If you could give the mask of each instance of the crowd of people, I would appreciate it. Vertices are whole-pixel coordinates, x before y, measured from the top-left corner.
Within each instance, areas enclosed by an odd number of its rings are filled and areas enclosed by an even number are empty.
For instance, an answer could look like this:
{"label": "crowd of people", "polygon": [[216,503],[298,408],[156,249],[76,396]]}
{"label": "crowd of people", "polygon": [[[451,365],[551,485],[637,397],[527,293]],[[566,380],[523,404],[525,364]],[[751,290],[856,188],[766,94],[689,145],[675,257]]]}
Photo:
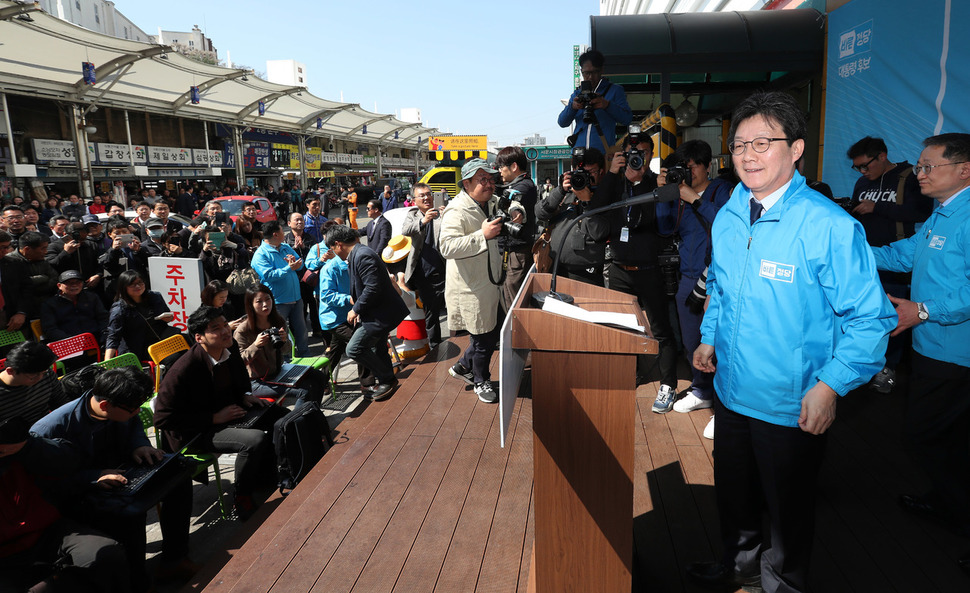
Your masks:
{"label": "crowd of people", "polygon": [[[806,146],[806,118],[796,102],[785,93],[757,93],[740,103],[732,117],[728,145],[733,167],[714,177],[712,148],[702,140],[685,141],[652,172],[653,139],[633,129],[614,150],[615,128],[631,121],[622,89],[602,77],[603,59],[594,49],[579,57],[584,81],[560,114],[560,126],[574,125],[572,171],[537,188],[522,148],[503,147],[492,164],[476,158],[463,163],[458,194],[439,207],[429,185],[415,183],[407,196],[388,186],[361,205],[353,187],[327,193],[268,189],[280,218],[261,222],[250,204],[233,220],[212,195],[188,186],[176,196],[145,189],[131,204],[136,216],[103,195],[86,204],[75,196],[6,204],[0,219],[0,328],[24,330],[36,319],[47,341],[92,332],[109,359],[129,351],[146,360],[148,346],[178,333],[163,296],[151,289],[147,263],[151,257],[198,258],[206,275],[201,307],[186,320],[189,349],[165,373],[154,405],[154,423],[164,439],[156,449],[146,439],[137,411],[154,392],[146,375],[130,368],[102,372],[84,392],[69,392],[51,369],[53,353],[37,340],[13,348],[0,375],[0,496],[24,521],[17,528],[0,528],[0,584],[48,578],[23,567],[70,563],[57,577],[102,591],[143,591],[151,585],[144,565],[144,514],[118,519],[91,509],[93,497],[125,484],[118,468],[123,461],[152,462],[179,450],[236,453],[234,512],[245,520],[258,506],[257,492],[273,474],[269,425],[283,413],[274,400],[321,401],[331,387],[327,373],[312,369],[293,387],[270,381],[290,356],[309,357],[309,338],[321,339],[332,364],[345,355],[357,363],[361,395],[374,403],[390,398],[400,386],[388,347],[390,332],[420,324],[432,348],[459,332],[468,332],[468,346],[448,371],[488,404],[499,400],[489,371],[501,324],[530,267],[555,258],[559,275],[634,295],[649,321],[659,354],[638,356],[635,384],[659,380],[653,413],[713,411],[703,435],[717,442],[714,468],[723,552],[719,561],[690,565],[688,575],[702,585],[760,585],[767,591],[805,591],[813,537],[816,482],[838,398],[864,385],[884,394],[894,389],[896,367],[910,349],[913,377],[907,402],[906,438],[931,479],[932,492],[900,496],[902,508],[970,536],[970,404],[962,394],[970,373],[966,190],[970,185],[970,134],[944,134],[927,138],[916,165],[890,160],[884,140],[866,136],[846,154],[860,176],[849,205],[839,204],[798,171]],[[183,576],[195,568],[187,557],[192,485],[184,479],[161,500],[164,577]],[[629,204],[626,200],[669,186],[668,201]],[[399,237],[383,214],[407,207]],[[678,358],[690,365],[690,386],[678,391]],[[249,428],[234,423],[256,411],[264,416]],[[357,207],[365,207],[369,223],[358,228]],[[40,497],[54,483],[61,484],[60,496]],[[170,217],[173,210],[188,217],[186,226]],[[763,531],[762,513],[767,513],[771,542]],[[613,209],[588,217],[589,210],[612,205]],[[17,507],[22,494],[37,504]]]}

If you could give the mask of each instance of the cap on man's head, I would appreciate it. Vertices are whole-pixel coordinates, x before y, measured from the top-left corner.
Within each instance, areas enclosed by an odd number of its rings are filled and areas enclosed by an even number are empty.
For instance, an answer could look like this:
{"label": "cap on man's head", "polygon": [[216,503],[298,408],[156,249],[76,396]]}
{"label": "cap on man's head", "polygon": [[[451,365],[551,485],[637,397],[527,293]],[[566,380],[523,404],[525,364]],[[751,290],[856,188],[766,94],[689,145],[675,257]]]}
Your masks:
{"label": "cap on man's head", "polygon": [[58,279],[58,283],[64,284],[71,280],[79,280],[83,281],[84,279],[80,272],[76,270],[68,270],[61,273]]}
{"label": "cap on man's head", "polygon": [[472,178],[481,168],[491,175],[496,174],[498,170],[490,168],[485,160],[478,158],[474,158],[465,163],[462,167],[461,171],[462,175],[461,180],[463,181]]}
{"label": "cap on man's head", "polygon": [[96,224],[100,224],[100,221],[97,215],[87,214],[82,216],[81,220],[85,225]]}
{"label": "cap on man's head", "polygon": [[165,227],[165,222],[161,219],[156,217],[152,217],[147,220],[145,224],[145,228],[161,227]]}

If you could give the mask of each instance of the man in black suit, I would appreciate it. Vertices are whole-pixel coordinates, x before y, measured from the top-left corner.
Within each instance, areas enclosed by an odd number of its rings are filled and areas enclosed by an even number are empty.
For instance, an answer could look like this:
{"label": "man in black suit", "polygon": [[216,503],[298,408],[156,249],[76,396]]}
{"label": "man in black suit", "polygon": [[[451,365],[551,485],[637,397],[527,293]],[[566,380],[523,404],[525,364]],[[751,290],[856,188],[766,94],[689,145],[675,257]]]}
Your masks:
{"label": "man in black suit", "polygon": [[342,225],[337,225],[330,228],[326,234],[325,243],[337,256],[347,262],[353,307],[347,314],[348,325],[357,327],[346,348],[347,355],[360,364],[372,371],[377,381],[374,391],[364,396],[375,401],[379,401],[390,397],[400,384],[395,376],[387,346],[388,335],[408,314],[408,308],[392,285],[386,268],[379,255],[367,246],[359,244],[358,231]]}
{"label": "man in black suit", "polygon": [[392,236],[392,230],[390,222],[383,215],[383,207],[380,199],[373,199],[368,201],[367,206],[367,216],[372,219],[359,234],[367,237],[367,246],[377,254],[380,255],[389,242]]}

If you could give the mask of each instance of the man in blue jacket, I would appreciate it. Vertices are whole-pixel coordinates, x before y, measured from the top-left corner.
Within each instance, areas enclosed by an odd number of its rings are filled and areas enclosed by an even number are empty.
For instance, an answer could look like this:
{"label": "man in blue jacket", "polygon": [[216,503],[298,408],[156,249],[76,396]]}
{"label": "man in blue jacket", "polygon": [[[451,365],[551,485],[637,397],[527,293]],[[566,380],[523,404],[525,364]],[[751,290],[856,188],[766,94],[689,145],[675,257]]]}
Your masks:
{"label": "man in blue jacket", "polygon": [[379,255],[367,246],[359,244],[358,232],[344,225],[336,225],[327,230],[326,244],[339,258],[347,262],[352,306],[347,315],[347,324],[356,328],[346,347],[346,353],[354,360],[371,370],[377,380],[374,391],[364,397],[378,402],[390,397],[399,385],[393,369],[387,345],[389,333],[408,315],[408,308],[392,285],[386,268]]}
{"label": "man in blue jacket", "polygon": [[[795,166],[805,149],[806,124],[801,108],[789,94],[775,92],[753,94],[735,109],[728,143],[741,183],[720,211],[712,226],[712,257],[707,286],[711,299],[701,327],[701,344],[696,348],[693,361],[698,370],[715,373],[715,442],[714,473],[724,555],[720,562],[696,563],[688,568],[688,576],[704,585],[760,585],[768,592],[805,592],[814,530],[815,486],[825,447],[823,435],[835,419],[837,397],[863,384],[882,368],[889,331],[896,325],[896,315],[881,288],[874,263],[861,225],[829,200],[808,187]],[[771,525],[770,548],[765,548],[761,517],[766,511]]]}
{"label": "man in blue jacket", "polygon": [[970,230],[970,134],[948,133],[927,138],[919,160],[913,169],[923,195],[935,199],[938,204],[919,232],[910,237],[873,250],[878,269],[899,272],[912,272],[912,300],[889,296],[897,308],[899,322],[892,336],[913,327],[912,375],[903,431],[914,455],[931,480],[932,491],[922,496],[902,495],[899,502],[905,510],[924,516],[942,520],[955,531],[970,538],[970,444],[967,437],[970,430],[970,398],[966,395],[970,379]]}
{"label": "man in blue jacket", "polygon": [[[575,123],[573,147],[595,148],[604,154],[608,154],[610,146],[616,143],[616,125],[628,125],[632,118],[632,111],[628,104],[623,88],[602,77],[603,68],[605,61],[603,54],[597,50],[589,50],[580,56],[579,60],[583,82],[589,82],[594,96],[587,104],[580,97],[581,87],[575,90],[558,118],[559,127],[565,128]],[[590,110],[594,123],[589,123],[590,117],[585,114]]]}
{"label": "man in blue jacket", "polygon": [[300,278],[296,271],[303,269],[303,261],[290,245],[285,243],[285,236],[279,221],[275,220],[263,225],[263,242],[253,255],[252,266],[264,284],[272,291],[278,311],[287,321],[294,338],[298,357],[308,357],[309,353],[306,324],[299,284]]}

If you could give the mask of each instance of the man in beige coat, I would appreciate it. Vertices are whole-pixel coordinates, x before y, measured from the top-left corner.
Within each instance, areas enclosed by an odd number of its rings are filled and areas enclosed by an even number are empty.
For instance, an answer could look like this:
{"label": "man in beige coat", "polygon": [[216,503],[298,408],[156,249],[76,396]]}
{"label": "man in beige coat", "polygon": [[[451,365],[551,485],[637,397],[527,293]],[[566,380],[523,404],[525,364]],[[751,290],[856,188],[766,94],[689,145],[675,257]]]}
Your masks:
{"label": "man in beige coat", "polygon": [[497,403],[498,396],[490,381],[489,364],[499,338],[498,310],[501,298],[501,281],[502,261],[497,239],[502,227],[501,219],[487,221],[495,211],[497,199],[494,195],[494,171],[483,159],[471,159],[462,168],[462,190],[448,205],[442,215],[438,249],[446,261],[445,299],[447,305],[450,330],[466,329],[471,337],[469,346],[449,372],[473,387],[480,400],[487,403]]}

